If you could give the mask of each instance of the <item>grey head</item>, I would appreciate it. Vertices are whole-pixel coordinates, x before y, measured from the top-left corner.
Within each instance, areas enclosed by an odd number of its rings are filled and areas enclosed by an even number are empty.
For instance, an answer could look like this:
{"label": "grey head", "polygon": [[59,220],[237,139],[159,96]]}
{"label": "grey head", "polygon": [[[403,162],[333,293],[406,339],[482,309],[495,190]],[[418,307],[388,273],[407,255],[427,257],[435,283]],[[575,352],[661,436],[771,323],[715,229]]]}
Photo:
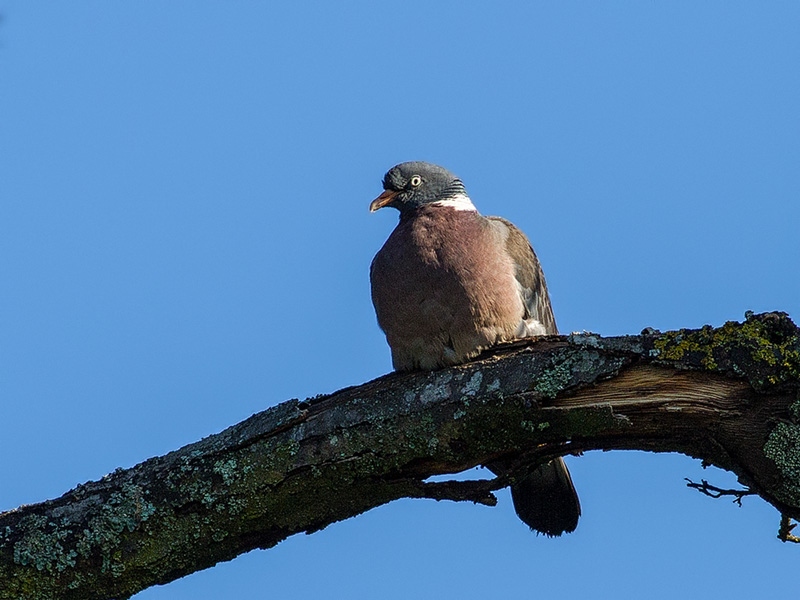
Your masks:
{"label": "grey head", "polygon": [[401,216],[424,205],[461,197],[466,198],[466,192],[462,182],[452,173],[440,166],[425,162],[415,161],[398,164],[387,172],[383,180],[384,192],[370,204],[370,211],[374,211],[387,206],[399,209]]}

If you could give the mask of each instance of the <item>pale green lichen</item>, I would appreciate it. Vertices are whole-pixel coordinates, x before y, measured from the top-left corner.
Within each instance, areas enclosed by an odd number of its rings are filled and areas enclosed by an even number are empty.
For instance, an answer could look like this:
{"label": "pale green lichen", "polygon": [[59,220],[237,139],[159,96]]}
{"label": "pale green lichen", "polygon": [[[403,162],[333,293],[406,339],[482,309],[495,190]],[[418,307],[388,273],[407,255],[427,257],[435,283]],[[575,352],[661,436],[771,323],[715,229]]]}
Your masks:
{"label": "pale green lichen", "polygon": [[102,572],[110,572],[115,576],[120,576],[125,569],[120,559],[120,534],[125,530],[132,532],[156,512],[154,505],[145,499],[145,494],[139,486],[126,482],[118,492],[114,492],[106,503],[98,510],[98,514],[89,521],[87,528],[82,531],[76,544],[77,551],[84,557],[89,557],[91,553],[99,550],[102,560]]}
{"label": "pale green lichen", "polygon": [[800,425],[780,421],[770,434],[764,447],[764,454],[773,461],[782,477],[782,489],[776,491],[776,495],[783,501],[793,506],[800,506]]}
{"label": "pale green lichen", "polygon": [[599,348],[601,339],[599,335],[591,332],[583,331],[585,332],[574,332],[567,337],[570,343],[580,346],[585,346]]}
{"label": "pale green lichen", "polygon": [[[119,559],[119,533],[125,530],[132,531],[154,514],[156,508],[145,499],[142,490],[134,484],[126,483],[98,509],[98,514],[90,520],[87,527],[81,531],[73,531],[66,519],[61,522],[51,521],[40,515],[29,515],[20,521],[19,528],[25,534],[13,547],[14,562],[21,565],[33,565],[37,570],[52,573],[61,573],[76,566],[79,557],[88,558],[93,552],[100,551],[103,571],[119,577],[124,569]],[[70,536],[78,536],[73,549],[66,551],[64,546]]]}
{"label": "pale green lichen", "polygon": [[419,400],[423,403],[435,402],[447,398],[450,394],[449,384],[453,376],[446,372],[445,374],[438,374],[432,382],[424,386],[419,395]]}
{"label": "pale green lichen", "polygon": [[14,547],[13,552],[14,562],[23,565],[33,565],[38,571],[62,572],[76,564],[77,553],[73,550],[65,552],[63,543],[70,534],[69,529],[62,528],[40,515],[28,515],[19,522],[19,529],[24,532],[24,537]]}
{"label": "pale green lichen", "polygon": [[789,407],[789,411],[792,419],[797,423],[800,423],[800,391],[798,391],[798,399]]}
{"label": "pale green lichen", "polygon": [[539,422],[527,420],[520,421],[520,426],[522,429],[531,433],[537,433],[542,431],[550,427],[552,425],[546,421]]}
{"label": "pale green lichen", "polygon": [[[546,399],[552,399],[569,387],[581,383],[580,379],[582,375],[594,373],[596,367],[600,358],[600,354],[581,349],[578,353],[568,353],[563,359],[545,369],[533,386],[533,390]],[[621,361],[617,361],[621,366]]]}
{"label": "pale green lichen", "polygon": [[213,469],[213,471],[221,476],[225,485],[230,485],[238,472],[236,459],[229,459],[225,461],[220,460],[215,462]]}
{"label": "pale green lichen", "polygon": [[242,499],[237,497],[230,497],[227,501],[229,508],[229,510],[232,515],[236,515],[240,514],[244,511],[248,504]]}
{"label": "pale green lichen", "polygon": [[462,418],[468,414],[467,408],[469,407],[465,406],[463,408],[459,408],[454,411],[453,416],[453,420],[457,420]]}
{"label": "pale green lichen", "polygon": [[480,391],[480,387],[482,382],[483,375],[480,371],[476,371],[472,376],[469,381],[465,384],[463,390],[463,394],[467,396],[474,396]]}
{"label": "pale green lichen", "polygon": [[572,366],[568,362],[564,362],[547,369],[538,379],[533,389],[544,398],[552,399],[568,385],[572,378],[573,372]]}

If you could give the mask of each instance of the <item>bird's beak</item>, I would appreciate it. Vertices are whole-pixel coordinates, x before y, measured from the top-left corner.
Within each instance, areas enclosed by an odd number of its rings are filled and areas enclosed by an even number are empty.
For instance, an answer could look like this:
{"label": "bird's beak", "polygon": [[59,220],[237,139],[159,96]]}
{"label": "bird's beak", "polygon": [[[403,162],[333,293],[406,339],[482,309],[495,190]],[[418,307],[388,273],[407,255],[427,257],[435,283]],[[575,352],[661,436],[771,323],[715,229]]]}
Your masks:
{"label": "bird's beak", "polygon": [[398,193],[397,191],[387,190],[380,194],[377,198],[371,202],[370,207],[370,212],[374,212],[390,204]]}

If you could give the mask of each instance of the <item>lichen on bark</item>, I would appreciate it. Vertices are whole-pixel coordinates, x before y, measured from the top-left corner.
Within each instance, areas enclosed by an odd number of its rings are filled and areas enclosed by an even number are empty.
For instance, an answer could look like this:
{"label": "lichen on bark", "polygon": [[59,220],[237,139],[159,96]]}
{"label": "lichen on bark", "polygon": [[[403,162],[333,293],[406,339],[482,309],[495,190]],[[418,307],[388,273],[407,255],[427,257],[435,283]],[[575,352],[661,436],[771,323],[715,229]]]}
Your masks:
{"label": "lichen on bark", "polygon": [[789,421],[778,422],[770,434],[764,447],[764,454],[774,462],[783,479],[783,484],[776,494],[781,501],[794,506],[800,506],[800,399],[790,406],[791,417]]}
{"label": "lichen on bark", "polygon": [[[490,491],[511,481],[529,465],[566,453],[597,449],[636,449],[683,452],[732,471],[785,515],[800,516],[800,340],[796,326],[783,313],[770,313],[720,327],[606,338],[591,334],[525,340],[496,348],[472,363],[435,372],[392,374],[354,388],[301,401],[293,399],[189,446],[83,485],[57,499],[0,514],[0,600],[125,598],[148,586],[169,581],[256,548],[270,548],[290,535],[317,530],[403,496],[493,503]],[[427,477],[499,461],[508,468],[501,477],[488,481],[427,483]]]}
{"label": "lichen on bark", "polygon": [[800,340],[797,335],[797,329],[785,313],[769,313],[758,315],[748,312],[744,324],[730,321],[717,329],[707,325],[697,330],[683,329],[662,334],[654,341],[655,355],[661,360],[716,372],[728,373],[745,377],[756,390],[764,390],[769,387],[800,379]]}

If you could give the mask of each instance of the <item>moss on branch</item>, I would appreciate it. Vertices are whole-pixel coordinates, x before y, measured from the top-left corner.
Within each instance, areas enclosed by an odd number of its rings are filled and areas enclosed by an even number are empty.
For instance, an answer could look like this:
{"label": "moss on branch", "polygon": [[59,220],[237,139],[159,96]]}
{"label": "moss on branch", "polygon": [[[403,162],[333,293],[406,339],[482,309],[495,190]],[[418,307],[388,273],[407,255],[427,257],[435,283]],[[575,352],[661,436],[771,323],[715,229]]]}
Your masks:
{"label": "moss on branch", "polygon": [[[268,548],[296,532],[312,532],[400,497],[422,497],[492,503],[491,491],[508,483],[517,470],[568,452],[619,448],[682,452],[734,471],[742,482],[787,515],[800,517],[800,338],[796,326],[783,313],[769,313],[719,327],[609,338],[588,334],[520,341],[499,347],[472,363],[440,371],[389,375],[363,385],[303,401],[290,400],[187,447],[77,487],[60,498],[0,514],[0,599],[81,599],[126,598],[151,585],[164,583],[255,548]],[[451,473],[500,460],[512,470],[497,480],[425,483],[431,475]]]}

